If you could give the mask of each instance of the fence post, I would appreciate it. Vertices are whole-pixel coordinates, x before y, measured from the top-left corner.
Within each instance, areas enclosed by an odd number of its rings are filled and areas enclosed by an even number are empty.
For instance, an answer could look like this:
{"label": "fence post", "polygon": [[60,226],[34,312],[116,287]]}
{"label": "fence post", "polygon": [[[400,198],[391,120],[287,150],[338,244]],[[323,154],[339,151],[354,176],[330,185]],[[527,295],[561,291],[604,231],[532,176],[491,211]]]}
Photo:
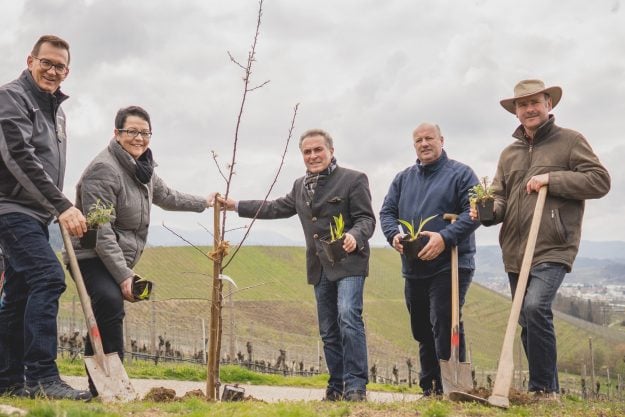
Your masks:
{"label": "fence post", "polygon": [[[595,398],[596,385],[595,384],[595,374],[594,357],[592,343],[592,337],[588,337],[589,345],[590,362],[591,370],[591,387],[590,392],[594,394],[590,395]],[[597,395],[599,393],[597,392],[596,392]]]}
{"label": "fence post", "polygon": [[127,363],[130,364],[132,363],[132,347],[130,341],[130,339],[128,327],[128,317],[127,315],[123,322],[124,328],[124,334],[123,332],[124,340],[124,344],[126,347],[126,355],[124,355],[124,358]]}

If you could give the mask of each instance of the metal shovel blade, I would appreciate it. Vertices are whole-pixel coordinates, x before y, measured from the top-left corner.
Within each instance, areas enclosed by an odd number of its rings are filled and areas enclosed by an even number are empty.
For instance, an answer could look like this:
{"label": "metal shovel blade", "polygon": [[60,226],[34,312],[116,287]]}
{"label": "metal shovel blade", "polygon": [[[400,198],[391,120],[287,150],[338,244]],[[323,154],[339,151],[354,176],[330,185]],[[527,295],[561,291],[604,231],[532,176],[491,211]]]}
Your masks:
{"label": "metal shovel blade", "polygon": [[[137,399],[137,394],[132,385],[125,369],[117,353],[104,354],[104,364],[100,365],[95,356],[85,356],[84,359],[88,372],[97,390],[102,402],[129,402]],[[108,366],[108,373],[106,368]]]}
{"label": "metal shovel blade", "polygon": [[461,362],[450,360],[441,360],[439,361],[441,372],[441,376],[443,388],[443,392],[447,394],[456,391],[468,392],[473,389],[473,383],[471,371],[471,364],[467,362]]}

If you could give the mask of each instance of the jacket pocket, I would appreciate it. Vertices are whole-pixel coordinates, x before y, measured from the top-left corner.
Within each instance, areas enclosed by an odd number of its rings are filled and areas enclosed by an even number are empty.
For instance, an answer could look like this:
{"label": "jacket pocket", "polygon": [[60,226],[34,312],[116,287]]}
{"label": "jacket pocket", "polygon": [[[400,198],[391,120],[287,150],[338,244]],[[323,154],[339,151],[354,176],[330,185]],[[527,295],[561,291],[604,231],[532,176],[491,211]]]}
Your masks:
{"label": "jacket pocket", "polygon": [[557,240],[561,243],[565,243],[567,240],[567,232],[565,227],[561,219],[560,213],[560,209],[554,208],[556,209],[551,209],[550,215],[551,221],[554,227]]}

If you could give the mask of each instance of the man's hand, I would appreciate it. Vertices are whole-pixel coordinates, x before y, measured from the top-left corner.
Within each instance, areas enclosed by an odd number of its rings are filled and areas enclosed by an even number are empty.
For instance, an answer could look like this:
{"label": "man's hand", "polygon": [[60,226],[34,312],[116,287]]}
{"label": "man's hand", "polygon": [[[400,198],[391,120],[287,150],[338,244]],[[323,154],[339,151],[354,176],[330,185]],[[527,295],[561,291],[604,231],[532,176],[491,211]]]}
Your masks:
{"label": "man's hand", "polygon": [[87,228],[86,219],[80,210],[73,206],[66,210],[58,216],[58,220],[61,226],[65,228],[72,236],[82,237],[85,232],[86,234]]}
{"label": "man's hand", "polygon": [[406,234],[401,233],[397,233],[393,238],[392,243],[392,247],[401,254],[403,254],[403,246],[401,243],[401,241],[405,235]]}
{"label": "man's hand", "polygon": [[479,219],[478,216],[478,212],[476,207],[474,203],[471,203],[469,212],[470,218],[472,221],[476,221]]}
{"label": "man's hand", "polygon": [[427,261],[433,260],[437,257],[444,251],[445,247],[445,243],[442,237],[439,233],[435,232],[427,231],[422,231],[419,235],[429,237],[429,241],[417,256],[422,260]]}
{"label": "man's hand", "polygon": [[529,195],[532,192],[538,192],[542,186],[549,184],[549,173],[534,176],[530,179],[526,185],[526,191]]}
{"label": "man's hand", "polygon": [[226,199],[220,196],[217,199],[225,210],[231,211],[235,210],[237,204],[236,200],[230,198]]}
{"label": "man's hand", "polygon": [[120,285],[120,286],[122,293],[124,299],[130,302],[134,302],[136,301],[132,293],[132,286],[134,275],[132,275],[123,281]]}
{"label": "man's hand", "polygon": [[356,240],[353,235],[349,233],[345,233],[343,248],[347,253],[351,253],[357,249],[357,244]]}

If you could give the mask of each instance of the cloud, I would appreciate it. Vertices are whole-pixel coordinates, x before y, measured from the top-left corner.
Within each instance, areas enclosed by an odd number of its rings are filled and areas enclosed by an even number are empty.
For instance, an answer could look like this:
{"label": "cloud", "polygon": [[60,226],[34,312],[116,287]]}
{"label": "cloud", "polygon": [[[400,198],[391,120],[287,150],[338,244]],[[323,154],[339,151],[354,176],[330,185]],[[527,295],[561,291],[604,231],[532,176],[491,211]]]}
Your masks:
{"label": "cloud", "polygon": [[[512,94],[514,84],[520,79],[537,77],[564,88],[563,100],[554,111],[558,124],[583,132],[613,175],[613,189],[606,198],[588,203],[583,237],[600,240],[623,239],[625,226],[615,217],[624,210],[625,196],[622,163],[625,151],[620,145],[625,111],[625,55],[625,29],[620,1],[594,3],[572,0],[566,4],[529,0],[523,3],[491,0],[429,2],[333,0],[304,1],[266,0],[253,75],[254,86],[270,79],[270,84],[249,94],[240,131],[236,177],[231,191],[236,198],[259,198],[264,195],[278,167],[295,103],[302,103],[282,173],[271,196],[283,196],[304,170],[297,146],[298,134],[311,127],[326,128],[335,138],[338,163],[368,172],[377,213],[394,174],[415,161],[410,132],[423,120],[440,124],[449,156],[472,166],[478,175],[493,176],[500,151],[510,142],[517,120],[499,106],[499,100]],[[241,70],[229,60],[227,51],[244,63],[255,31],[257,2],[240,0],[226,2],[146,0],[41,0],[7,2],[0,18],[0,41],[4,64],[0,69],[0,83],[17,77],[34,42],[42,33],[56,33],[70,41],[72,52],[72,70],[62,89],[72,97],[64,106],[69,119],[70,144],[66,194],[73,196],[73,186],[85,166],[110,140],[115,112],[122,106],[139,103],[151,113],[155,131],[152,143],[160,176],[176,189],[201,194],[225,188],[209,153],[216,150],[223,165],[229,161],[243,85]],[[195,229],[197,216],[155,210],[152,221]],[[298,222],[277,220],[260,225],[303,239]],[[496,228],[478,232],[478,239],[495,243]],[[382,242],[381,232],[376,232],[375,240]]]}

